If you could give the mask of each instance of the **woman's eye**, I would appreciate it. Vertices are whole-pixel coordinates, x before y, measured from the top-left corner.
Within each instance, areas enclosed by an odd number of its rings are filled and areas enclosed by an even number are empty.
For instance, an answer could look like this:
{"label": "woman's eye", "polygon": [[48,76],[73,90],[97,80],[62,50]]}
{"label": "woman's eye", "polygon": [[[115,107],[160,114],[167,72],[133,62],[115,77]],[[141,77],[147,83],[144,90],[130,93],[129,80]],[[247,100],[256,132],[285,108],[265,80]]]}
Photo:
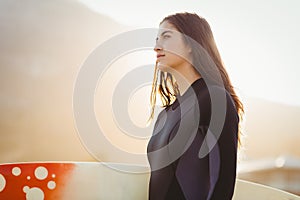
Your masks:
{"label": "woman's eye", "polygon": [[163,38],[169,38],[171,36],[169,35],[164,35]]}

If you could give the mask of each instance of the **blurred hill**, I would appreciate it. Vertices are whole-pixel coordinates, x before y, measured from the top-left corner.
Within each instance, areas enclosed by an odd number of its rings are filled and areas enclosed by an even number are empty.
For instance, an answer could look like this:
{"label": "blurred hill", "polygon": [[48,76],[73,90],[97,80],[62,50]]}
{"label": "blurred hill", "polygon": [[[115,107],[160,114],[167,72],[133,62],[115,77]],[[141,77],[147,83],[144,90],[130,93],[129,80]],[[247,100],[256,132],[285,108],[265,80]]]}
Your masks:
{"label": "blurred hill", "polygon": [[245,134],[244,141],[244,147],[246,156],[245,159],[249,160],[282,156],[288,155],[300,158],[300,148],[298,148],[300,140],[300,126],[299,122],[300,112],[300,107],[278,103],[260,99],[248,97],[244,102],[246,109],[246,114],[244,130]]}
{"label": "blurred hill", "polygon": [[[78,138],[75,127],[72,110],[72,93],[76,75],[83,61],[96,46],[113,35],[123,31],[127,28],[107,17],[94,12],[78,2],[61,0],[46,1],[30,0],[25,1],[11,0],[1,0],[0,5],[0,130],[0,162],[59,160],[88,161],[93,159],[86,151]],[[244,144],[246,159],[253,159],[276,156],[286,154],[300,157],[300,149],[298,145],[300,138],[300,126],[297,121],[300,115],[300,107],[285,105],[253,98],[248,98],[245,103],[246,109],[245,135]]]}
{"label": "blurred hill", "polygon": [[58,0],[48,1],[31,0],[27,1],[11,0],[2,0],[0,4],[0,111],[0,162],[43,160],[93,160],[82,146],[77,136],[74,123],[72,109],[72,99],[73,85],[80,66],[89,53],[100,43],[126,28],[107,17],[93,12],[79,2]]}

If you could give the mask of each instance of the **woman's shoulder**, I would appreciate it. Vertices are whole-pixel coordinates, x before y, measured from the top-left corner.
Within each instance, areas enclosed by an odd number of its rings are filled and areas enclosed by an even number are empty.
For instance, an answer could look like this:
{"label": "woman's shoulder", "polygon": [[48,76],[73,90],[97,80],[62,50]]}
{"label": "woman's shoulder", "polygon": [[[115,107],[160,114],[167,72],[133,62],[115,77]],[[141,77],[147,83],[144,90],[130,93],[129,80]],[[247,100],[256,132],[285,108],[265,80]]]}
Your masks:
{"label": "woman's shoulder", "polygon": [[207,86],[203,89],[198,91],[197,93],[197,97],[198,101],[203,103],[204,101],[208,102],[208,100],[211,104],[216,103],[220,104],[220,103],[224,102],[228,105],[233,106],[235,106],[234,103],[233,99],[230,93],[224,86],[212,85],[205,85]]}

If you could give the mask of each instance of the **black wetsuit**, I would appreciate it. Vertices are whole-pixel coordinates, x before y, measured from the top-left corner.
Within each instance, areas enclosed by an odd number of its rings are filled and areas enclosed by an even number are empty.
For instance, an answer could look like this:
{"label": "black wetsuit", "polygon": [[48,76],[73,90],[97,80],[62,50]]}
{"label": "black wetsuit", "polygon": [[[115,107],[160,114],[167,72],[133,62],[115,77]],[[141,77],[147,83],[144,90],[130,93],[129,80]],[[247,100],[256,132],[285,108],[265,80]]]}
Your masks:
{"label": "black wetsuit", "polygon": [[[233,101],[229,93],[223,89],[223,96],[225,101],[224,124],[218,133],[211,133],[210,128],[211,115],[212,111],[211,102],[212,102],[208,88],[203,78],[200,78],[193,83],[182,96],[178,96],[175,102],[171,105],[165,108],[159,115],[155,124],[152,136],[147,146],[148,158],[151,168],[151,174],[149,186],[149,200],[177,200],[175,199],[201,200],[211,199],[216,200],[225,200],[232,199],[235,185],[236,175],[237,141],[237,137],[239,118]],[[217,94],[222,93],[220,87],[214,86],[211,89]],[[201,147],[204,153],[206,149],[209,154],[199,154]],[[214,136],[205,139],[209,132]],[[211,150],[208,151],[210,145]]]}

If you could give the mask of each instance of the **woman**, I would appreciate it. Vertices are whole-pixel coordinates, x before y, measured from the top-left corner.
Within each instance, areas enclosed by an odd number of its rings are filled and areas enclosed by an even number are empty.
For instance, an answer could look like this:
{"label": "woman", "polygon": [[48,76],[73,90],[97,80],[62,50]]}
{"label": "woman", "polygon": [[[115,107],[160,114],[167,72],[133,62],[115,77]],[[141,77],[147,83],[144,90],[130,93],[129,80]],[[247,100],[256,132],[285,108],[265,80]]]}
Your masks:
{"label": "woman", "polygon": [[161,97],[162,102],[165,108],[158,116],[154,127],[153,134],[148,144],[147,153],[151,169],[151,174],[149,186],[149,199],[153,200],[166,199],[193,199],[202,200],[211,199],[226,200],[232,198],[234,190],[236,175],[237,148],[239,140],[239,125],[243,110],[243,106],[235,92],[227,74],[216,46],[210,26],[205,19],[191,13],[178,13],[164,18],[160,24],[156,44],[154,49],[157,54],[157,59],[151,96],[152,111],[151,118],[153,118],[157,92]]}

